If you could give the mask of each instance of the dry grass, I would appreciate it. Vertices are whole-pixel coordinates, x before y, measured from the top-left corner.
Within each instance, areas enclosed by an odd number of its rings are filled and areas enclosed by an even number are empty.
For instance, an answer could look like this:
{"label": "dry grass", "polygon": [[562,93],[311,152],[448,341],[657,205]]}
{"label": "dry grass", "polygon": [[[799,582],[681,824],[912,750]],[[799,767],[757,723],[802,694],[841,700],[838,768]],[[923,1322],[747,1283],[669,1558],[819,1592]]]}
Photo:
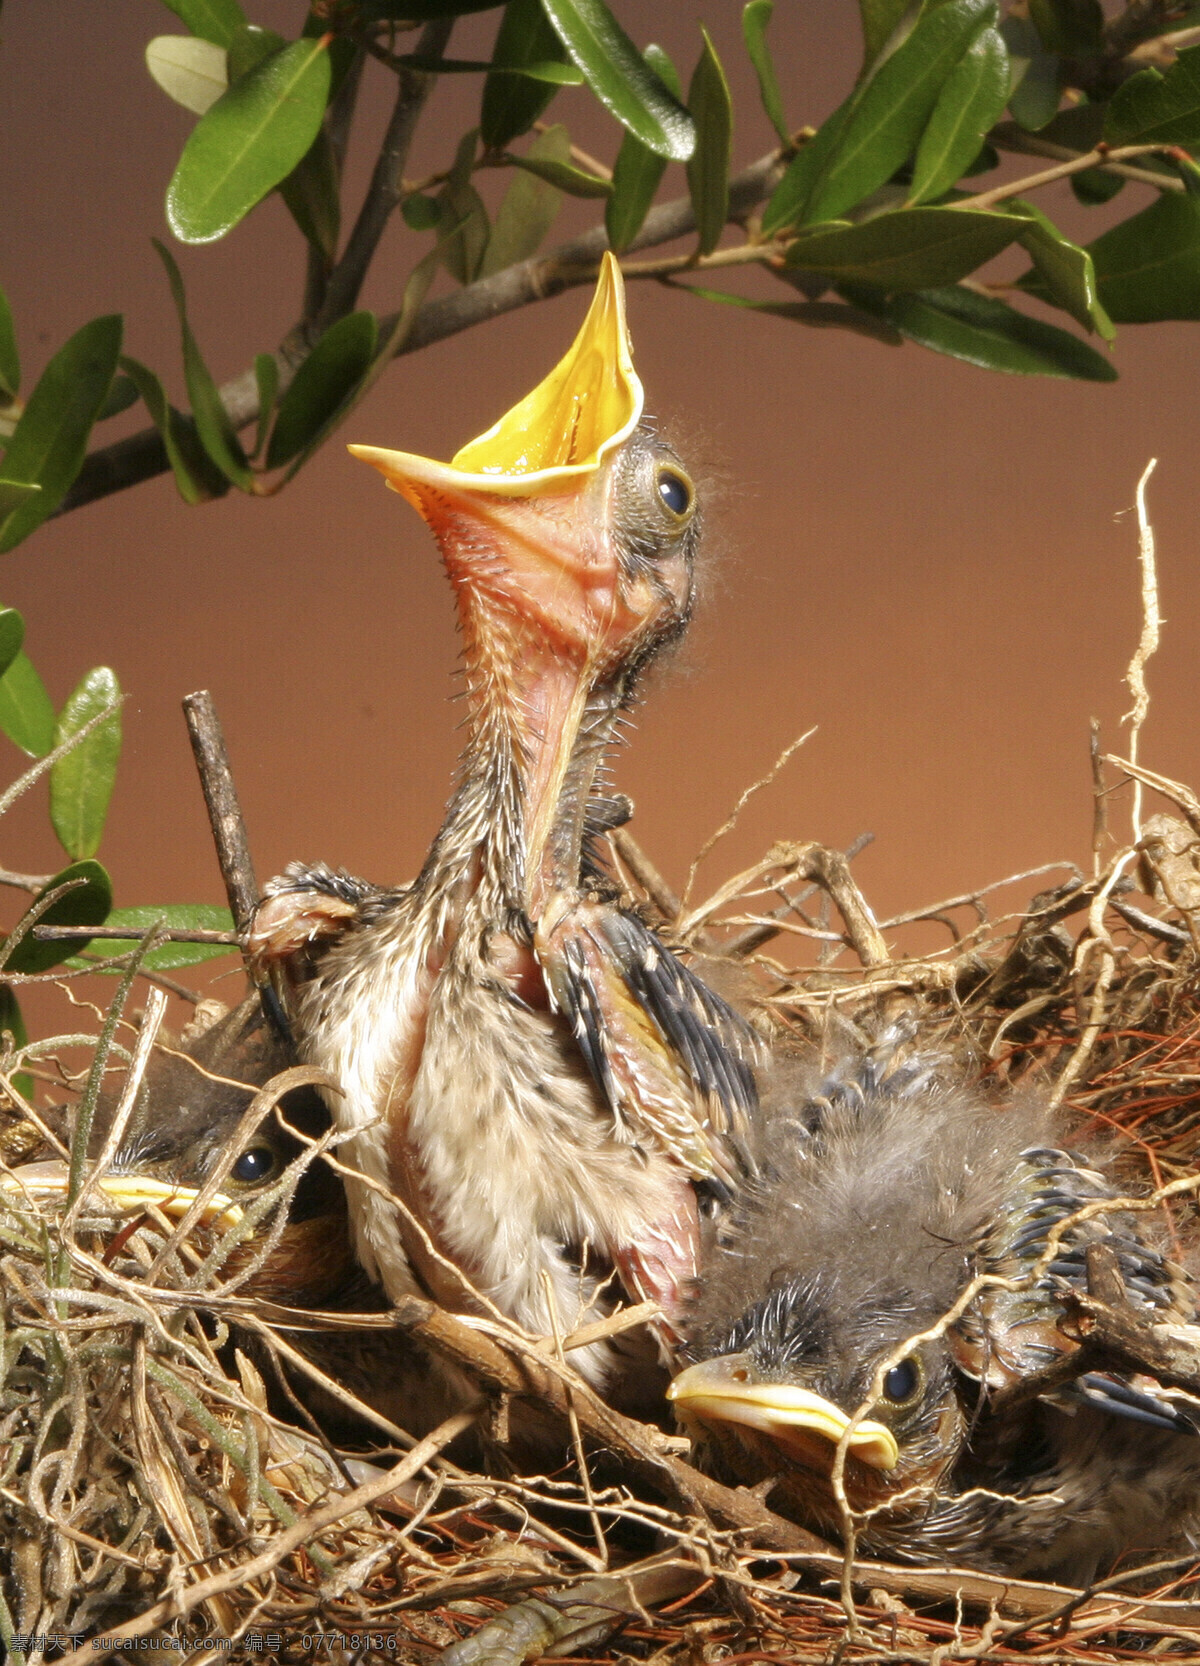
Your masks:
{"label": "dry grass", "polygon": [[[413,1334],[477,1371],[485,1395],[503,1396],[506,1370],[545,1370],[550,1403],[573,1405],[582,1440],[616,1447],[629,1472],[596,1491],[571,1466],[552,1479],[467,1475],[438,1453],[480,1410],[464,1411],[420,1443],[378,1418],[374,1470],[350,1469],[315,1435],[274,1416],[247,1338],[295,1357],[288,1330],[239,1292],[299,1176],[297,1164],[235,1230],[147,1218],[135,1232],[117,1230],[101,1195],[80,1190],[67,1212],[9,1189],[0,1216],[4,1313],[0,1499],[5,1634],[84,1638],[177,1637],[234,1639],[234,1658],[261,1650],[300,1660],[320,1633],[333,1657],[425,1659],[528,1590],[575,1606],[582,1636],[615,1604],[621,1617],[595,1658],[826,1660],[833,1652],[874,1659],[1119,1659],[1152,1651],[1200,1660],[1200,1610],[1188,1598],[1192,1557],[1140,1572],[1135,1594],[1077,1596],[985,1576],[859,1566],[844,1583],[836,1554],[821,1555],[799,1536],[791,1546],[721,1495],[680,1497],[682,1463],[658,1431],[612,1422],[546,1343],[409,1313]],[[1200,1124],[1200,1008],[1196,935],[1200,895],[1200,813],[1185,788],[1155,780],[1174,805],[1087,877],[1070,874],[1017,918],[989,916],[989,888],[877,925],[845,859],[810,845],[783,845],[689,913],[684,938],[755,980],[764,1024],[805,1038],[821,1034],[834,1011],[847,1021],[911,1010],[925,1031],[1003,1081],[1036,1081],[1117,1141],[1127,1173],[1187,1202],[1196,1177]],[[138,1036],[110,1063],[129,1100],[159,1015],[152,999]],[[916,920],[950,925],[950,948],[904,959],[889,947]],[[10,1160],[27,1155],[45,1136],[15,1101],[4,1137]],[[781,935],[798,927],[817,951],[800,971],[769,958]],[[651,870],[627,836],[617,835],[617,855],[646,878]],[[4,1080],[32,1061],[20,1053],[4,1061]],[[257,1115],[267,1115],[279,1089],[259,1095]],[[74,1139],[86,1138],[87,1091]]]}

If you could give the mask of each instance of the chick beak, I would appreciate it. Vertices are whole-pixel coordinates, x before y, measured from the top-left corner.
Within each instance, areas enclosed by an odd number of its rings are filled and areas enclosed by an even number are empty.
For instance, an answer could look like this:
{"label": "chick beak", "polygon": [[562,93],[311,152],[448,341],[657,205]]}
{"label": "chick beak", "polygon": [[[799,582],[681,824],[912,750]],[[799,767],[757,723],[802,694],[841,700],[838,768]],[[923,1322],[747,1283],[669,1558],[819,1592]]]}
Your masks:
{"label": "chick beak", "polygon": [[[157,1208],[171,1218],[182,1218],[198,1195],[199,1189],[142,1175],[110,1175],[96,1181],[93,1188],[120,1212],[134,1214]],[[0,1191],[23,1196],[37,1202],[66,1201],[69,1181],[67,1164],[52,1160],[23,1165],[0,1177]],[[224,1230],[241,1222],[242,1208],[227,1196],[217,1192],[209,1201],[202,1217],[203,1224]]]}
{"label": "chick beak", "polygon": [[488,431],[462,448],[448,464],[411,454],[368,446],[349,446],[351,453],[378,468],[392,488],[413,504],[437,536],[449,574],[465,605],[492,598],[507,615],[514,610],[569,659],[602,657],[619,610],[617,556],[597,494],[606,461],[638,426],[644,392],[633,367],[625,320],[623,283],[617,262],[606,253],[590,310],[572,347],[550,374]]}
{"label": "chick beak", "polygon": [[377,467],[392,488],[413,504],[434,532],[459,601],[467,691],[478,688],[511,736],[526,771],[528,872],[538,869],[592,687],[624,661],[643,634],[657,599],[647,583],[626,585],[613,523],[611,458],[638,426],[644,393],[631,361],[620,266],[606,253],[590,310],[570,351],[542,382],[484,434],[461,449],[449,464],[377,447],[351,446],[350,452]]}
{"label": "chick beak", "polygon": [[677,1375],[666,1390],[682,1423],[742,1426],[762,1433],[808,1468],[830,1469],[836,1448],[845,1437],[849,1454],[872,1469],[891,1470],[899,1464],[899,1451],[893,1432],[877,1420],[863,1420],[850,1429],[851,1420],[839,1407],[823,1397],[794,1384],[757,1380],[756,1366],[748,1354],[718,1356],[689,1367]]}

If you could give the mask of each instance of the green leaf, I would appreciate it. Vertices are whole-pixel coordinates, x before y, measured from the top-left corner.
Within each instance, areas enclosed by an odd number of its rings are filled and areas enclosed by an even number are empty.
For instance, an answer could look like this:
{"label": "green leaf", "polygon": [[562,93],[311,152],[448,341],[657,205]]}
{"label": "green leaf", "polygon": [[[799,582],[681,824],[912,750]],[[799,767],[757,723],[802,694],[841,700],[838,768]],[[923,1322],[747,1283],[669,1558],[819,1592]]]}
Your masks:
{"label": "green leaf", "polygon": [[118,373],[114,377],[97,417],[97,421],[107,420],[121,413],[135,404],[139,396],[138,389],[128,376]]}
{"label": "green leaf", "polygon": [[186,503],[194,505],[211,499],[227,490],[227,481],[211,461],[199,441],[195,426],[169,404],[159,379],[145,364],[123,355],[119,362],[124,372],[135,386],[162,438],[179,494]]}
{"label": "green leaf", "polygon": [[279,374],[277,361],[272,353],[261,353],[256,355],[254,365],[259,411],[253,455],[258,456],[262,451],[274,412],[278,392]]}
{"label": "green leaf", "polygon": [[898,331],[884,320],[849,304],[812,300],[781,302],[760,301],[732,293],[679,283],[676,287],[707,301],[724,304],[817,327],[844,328],[890,345],[900,345],[902,339]]}
{"label": "green leaf", "polygon": [[1102,137],[1108,105],[1084,103],[1061,109],[1040,131],[1044,139],[1082,153],[1092,150]]}
{"label": "green leaf", "polygon": [[766,32],[774,10],[774,0],[747,0],[742,12],[742,28],[745,45],[756,74],[763,108],[783,144],[790,145],[791,140],[774,65],[766,37]]}
{"label": "green leaf", "polygon": [[909,199],[913,204],[944,196],[977,158],[985,135],[1000,117],[1008,98],[1010,75],[1009,58],[1002,39],[996,29],[984,28],[946,78],[918,147]]}
{"label": "green leaf", "polygon": [[[605,208],[605,224],[610,247],[617,254],[629,247],[640,231],[668,164],[666,158],[648,148],[633,133],[625,132],[613,170],[612,191]],[[674,96],[681,96],[679,77],[672,61],[662,48],[652,44],[645,49],[644,58]]]}
{"label": "green leaf", "polygon": [[888,43],[904,17],[905,13],[911,9],[911,0],[858,0],[864,40],[864,68],[872,64]]}
{"label": "green leaf", "polygon": [[312,247],[331,265],[336,258],[340,229],[340,199],[337,167],[331,140],[322,125],[313,143],[290,174],[278,186],[279,192],[300,231]]}
{"label": "green leaf", "polygon": [[[493,73],[487,76],[482,93],[480,132],[483,145],[489,151],[502,151],[517,137],[529,130],[554,96],[554,87],[518,75]],[[521,68],[536,63],[565,62],[566,53],[539,0],[508,0],[495,42],[492,63],[495,69]]]}
{"label": "green leaf", "polygon": [[1111,342],[1115,335],[1113,324],[1097,296],[1095,269],[1090,254],[1067,239],[1036,205],[1023,202],[1014,205],[1029,222],[1018,240],[1033,260],[1033,268],[1044,285],[1047,296],[1089,331],[1098,331],[1105,340]]}
{"label": "green leaf", "polygon": [[203,243],[223,236],[294,169],[316,139],[326,107],[331,75],[328,55],[321,40],[301,39],[273,54],[231,86],[200,120],[186,143],[167,193],[167,218],[173,232],[182,242]]}
{"label": "green leaf", "polygon": [[701,255],[710,254],[720,240],[728,213],[732,126],[732,104],[725,74],[707,30],[701,28],[702,50],[689,87],[688,106],[696,127],[696,146],[686,165],[689,192],[696,221]]}
{"label": "green leaf", "polygon": [[247,23],[239,28],[230,42],[227,55],[229,84],[240,80],[273,54],[282,50],[287,44],[285,37],[275,31],[256,24]]}
{"label": "green leaf", "polygon": [[5,608],[0,610],[0,678],[7,671],[21,649],[24,636],[24,623],[22,615],[15,609]]}
{"label": "green leaf", "polygon": [[787,264],[829,274],[845,282],[869,283],[887,291],[927,289],[956,283],[1017,239],[1023,228],[1020,218],[1010,215],[943,207],[920,207],[884,214],[863,223],[807,232],[788,246]]}
{"label": "green leaf", "polygon": [[[118,707],[68,754],[57,760],[50,770],[50,816],[56,835],[68,855],[76,861],[93,856],[99,847],[114,783],[121,747],[121,721]],[[56,726],[55,745],[68,740],[101,712],[118,704],[121,692],[115,674],[105,666],[89,671],[65,703]]]}
{"label": "green leaf", "polygon": [[153,80],[174,101],[197,115],[203,115],[227,89],[229,77],[226,49],[198,36],[163,35],[151,39],[145,50],[146,66]]}
{"label": "green leaf", "polygon": [[1076,199],[1086,206],[1099,206],[1112,200],[1121,190],[1127,181],[1120,175],[1098,167],[1070,176],[1069,183]]}
{"label": "green leaf", "polygon": [[41,491],[9,511],[0,528],[0,553],[13,547],[44,521],[63,499],[83,464],[88,438],[112,382],[120,350],[123,325],[121,315],[109,315],[91,321],[69,339],[48,364],[31,395],[9,443],[4,462],[4,477],[14,482],[40,485]]}
{"label": "green leaf", "polygon": [[592,198],[609,197],[613,188],[611,182],[571,164],[547,157],[536,156],[531,152],[525,156],[507,155],[506,160],[513,166],[536,176],[557,188],[561,192],[580,198]]}
{"label": "green leaf", "polygon": [[185,379],[197,432],[205,452],[227,480],[245,490],[250,490],[252,480],[243,449],[215,383],[201,354],[188,320],[185,291],[179,269],[172,255],[158,239],[151,239],[164,265],[180,323]]}
{"label": "green leaf", "polygon": [[[112,882],[103,866],[92,860],[84,860],[73,864],[58,873],[38,895],[35,902],[66,884],[80,882],[51,904],[40,916],[37,923],[49,925],[94,926],[104,922],[112,907]],[[35,974],[49,970],[86,946],[88,939],[66,942],[39,942],[28,932],[3,961],[3,971],[8,973]]]}
{"label": "green leaf", "polygon": [[1059,63],[1057,56],[1046,51],[1037,30],[1029,20],[1009,13],[1000,25],[1000,32],[1009,51],[1012,75],[1009,103],[1010,113],[1019,126],[1029,131],[1040,131],[1054,120],[1062,96],[1058,79]]}
{"label": "green leaf", "polygon": [[55,711],[39,675],[24,651],[19,650],[0,679],[0,729],[22,750],[32,757],[42,757],[53,748],[56,724]]}
{"label": "green leaf", "polygon": [[1121,145],[1159,142],[1189,147],[1200,145],[1200,46],[1192,46],[1179,52],[1176,62],[1163,74],[1151,67],[1129,78],[1118,88],[1111,101],[1103,135],[1110,144]]}
{"label": "green leaf", "polygon": [[1047,50],[1053,53],[1070,56],[1077,56],[1097,53],[1102,49],[1104,18],[1100,0],[1028,0],[1030,15]]}
{"label": "green leaf", "polygon": [[[234,931],[234,923],[228,909],[202,904],[138,906],[112,910],[102,922],[107,927],[125,927],[143,933],[160,923],[173,930],[201,930]],[[236,948],[225,945],[209,945],[180,942],[168,942],[148,953],[141,962],[145,970],[164,972],[198,964],[237,952]],[[131,953],[139,946],[138,938],[94,940],[94,949],[105,958]],[[74,953],[76,945],[63,945],[74,951],[66,963],[73,967],[82,967],[92,963]],[[119,968],[107,968],[111,975],[119,975]]]}
{"label": "green leaf", "polygon": [[313,447],[336,419],[343,404],[351,396],[371,365],[377,345],[377,323],[374,313],[360,310],[339,320],[327,330],[301,365],[282,398],[267,451],[266,464],[271,469],[283,466],[304,451]]}
{"label": "green leaf", "polygon": [[[340,196],[338,172],[331,141],[322,123],[310,148],[277,188],[299,229],[310,245],[331,265],[335,259],[340,231]],[[272,30],[255,25],[245,25],[234,36],[228,51],[229,79],[239,81],[287,44],[283,36]],[[331,88],[333,60],[331,55]]]}
{"label": "green leaf", "polygon": [[1144,323],[1172,319],[1200,320],[1200,199],[1188,195],[1164,193],[1146,209],[1116,225],[1087,247],[1095,266],[1098,297],[1115,323]]}
{"label": "green leaf", "polygon": [[[331,142],[322,124],[311,146],[277,188],[305,240],[331,265],[335,259],[340,231],[340,197],[338,173]],[[239,81],[287,44],[283,36],[272,30],[255,25],[245,25],[232,40],[228,54],[230,81]],[[331,89],[333,60],[331,55]]]}
{"label": "green leaf", "polygon": [[[28,1033],[14,992],[9,985],[0,984],[0,1032],[6,1031],[11,1034],[14,1048],[19,1050],[28,1043]],[[13,1087],[28,1100],[32,1098],[35,1084],[32,1075],[26,1072],[18,1072],[11,1077]]]}
{"label": "green leaf", "polygon": [[470,283],[477,276],[489,239],[489,224],[485,206],[470,181],[478,140],[478,130],[472,128],[460,141],[448,179],[438,196],[440,212],[439,247],[446,268],[460,284]]}
{"label": "green leaf", "polygon": [[433,230],[441,221],[441,209],[436,199],[418,192],[406,197],[401,204],[401,214],[410,229],[421,232]]}
{"label": "green leaf", "polygon": [[[509,186],[497,212],[480,269],[480,276],[487,276],[532,256],[542,244],[561,207],[562,193],[555,185],[528,170],[519,170]],[[560,124],[549,128],[535,139],[526,158],[569,166],[570,142],[566,127]]]}
{"label": "green leaf", "polygon": [[802,150],[786,171],[764,212],[763,231],[769,235],[792,223],[809,224],[838,217],[881,185],[909,158],[935,106],[945,80],[983,27],[991,23],[995,0],[948,0],[923,13],[907,39],[859,86]]}
{"label": "green leaf", "polygon": [[0,393],[10,401],[16,399],[20,385],[20,363],[10,305],[4,292],[0,289]]}
{"label": "green leaf", "polygon": [[227,47],[238,28],[245,25],[245,17],[237,0],[164,0],[164,4],[196,35],[221,47]]}
{"label": "green leaf", "polygon": [[569,55],[583,73],[594,94],[618,121],[652,150],[672,160],[687,161],[695,147],[695,133],[691,117],[656,74],[649,67],[602,0],[543,0],[544,8]]}
{"label": "green leaf", "polygon": [[0,520],[11,510],[26,502],[40,491],[40,487],[35,484],[11,481],[0,477]]}
{"label": "green leaf", "polygon": [[950,287],[889,297],[847,285],[847,298],[887,319],[903,335],[922,346],[985,369],[1018,374],[1108,382],[1118,377],[1110,360],[1068,332],[1021,313],[999,301],[964,288]]}

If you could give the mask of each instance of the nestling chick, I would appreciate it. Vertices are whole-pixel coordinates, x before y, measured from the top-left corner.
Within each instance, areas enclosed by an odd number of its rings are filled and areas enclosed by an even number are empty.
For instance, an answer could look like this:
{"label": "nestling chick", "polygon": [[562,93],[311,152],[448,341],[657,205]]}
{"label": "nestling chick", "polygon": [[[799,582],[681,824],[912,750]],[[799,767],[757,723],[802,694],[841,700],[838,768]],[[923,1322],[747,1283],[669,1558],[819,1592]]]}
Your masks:
{"label": "nestling chick", "polygon": [[[597,772],[646,665],[685,628],[691,609],[697,510],[695,490],[680,459],[641,420],[643,395],[629,356],[619,268],[606,256],[592,310],[567,358],[523,401],[450,463],[355,446],[421,514],[435,534],[458,604],[467,677],[468,733],[458,785],[420,877],[409,889],[367,898],[324,868],[292,868],[269,886],[250,941],[259,965],[286,983],[300,1052],[344,1087],[329,1109],[350,1140],[342,1150],[372,1183],[348,1186],[358,1255],[393,1298],[421,1291],[460,1311],[497,1309],[536,1335],[568,1330],[611,1309],[620,1293],[661,1302],[667,1340],[696,1260],[702,1194],[728,1196],[746,1170],[745,1133],[755,1107],[753,1032],[662,945],[585,859],[590,809],[598,803]],[[609,1386],[629,1361],[605,1343],[572,1354],[594,1382]]]}
{"label": "nestling chick", "polygon": [[[1196,1318],[1195,1285],[1153,1246],[1139,1216],[1116,1210],[1066,1228],[1044,1266],[1051,1233],[1084,1205],[1122,1195],[1090,1158],[1063,1148],[1063,1123],[1035,1105],[990,1104],[941,1060],[905,1054],[890,1036],[878,1050],[851,1058],[766,1130],[762,1181],[726,1222],[704,1265],[690,1317],[687,1367],[668,1392],[696,1444],[697,1461],[728,1481],[755,1483],[776,1476],[772,1504],[836,1538],[843,1524],[831,1477],[839,1441],[845,1444],[844,1489],[864,1553],[921,1563],[951,1563],[1081,1585],[1122,1555],[1191,1536],[1200,1521],[1200,1402],[1143,1376],[1091,1371],[1009,1410],[991,1408],[991,1395],[1078,1348],[1057,1326],[1069,1288],[1086,1289],[1086,1247],[1102,1241],[1116,1249],[1131,1306],[1156,1321],[1189,1328]],[[1024,1282],[1017,1290],[983,1286],[960,1313],[955,1305],[981,1273]]]}

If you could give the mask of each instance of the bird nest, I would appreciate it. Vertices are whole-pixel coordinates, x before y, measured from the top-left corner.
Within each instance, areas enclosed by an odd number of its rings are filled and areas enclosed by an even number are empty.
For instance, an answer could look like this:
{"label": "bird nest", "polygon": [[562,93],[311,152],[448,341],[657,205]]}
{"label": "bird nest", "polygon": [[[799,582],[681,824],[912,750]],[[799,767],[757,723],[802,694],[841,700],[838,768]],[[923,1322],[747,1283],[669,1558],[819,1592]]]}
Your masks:
{"label": "bird nest", "polygon": [[[15,1046],[0,1060],[0,1350],[0,1635],[11,1659],[33,1663],[137,1649],[249,1658],[434,1661],[449,1647],[453,1666],[580,1652],[596,1659],[692,1663],[721,1660],[1116,1660],[1150,1653],[1200,1661],[1200,1556],[1187,1546],[1149,1565],[1124,1565],[1084,1592],[970,1571],[871,1564],[774,1514],[760,1493],[728,1488],[690,1468],[682,1439],[613,1411],[570,1367],[571,1348],[645,1320],[646,1309],[628,1309],[568,1337],[532,1338],[493,1315],[468,1321],[412,1297],[387,1313],[302,1313],[272,1305],[254,1281],[279,1245],[303,1173],[318,1159],[338,1166],[332,1135],[307,1139],[281,1178],[242,1209],[226,1211],[207,1186],[178,1215],[156,1202],[118,1220],[100,1181],[155,1047],[165,1002],[153,986],[139,1025],[122,1017],[139,969],[135,955],[104,1021],[85,1080],[59,1073],[75,1104],[60,1116],[34,1109],[20,1072],[52,1062],[78,1035]],[[1133,783],[1133,839],[1118,849],[1103,825],[1110,789],[1096,748],[1094,871],[1055,863],[880,922],[854,879],[853,854],[782,842],[695,907],[675,897],[625,828],[608,835],[614,869],[635,908],[741,1002],[773,1042],[809,1050],[848,1026],[869,1037],[899,1023],[1000,1089],[1026,1083],[1110,1139],[1132,1197],[1112,1207],[1161,1208],[1182,1240],[1200,1183],[1200,804],[1190,788],[1142,768],[1135,753],[1146,706],[1143,666],[1156,641],[1152,548],[1142,515],[1144,633],[1128,675],[1135,698],[1130,758],[1106,760]],[[478,1396],[420,1438],[359,1400],[297,1345],[305,1330],[357,1336],[399,1331],[478,1387]],[[1076,1301],[1078,1334],[1200,1393],[1195,1357],[1151,1358],[1156,1341],[1090,1279]],[[464,1468],[462,1444],[501,1455],[513,1399],[537,1401],[561,1426],[570,1460],[554,1475],[514,1474],[498,1461]],[[261,1088],[231,1134],[222,1174],[287,1091],[314,1073],[291,1069]],[[30,1157],[57,1156],[68,1166],[55,1194],[24,1183],[12,1171]],[[93,1129],[106,1072],[119,1086],[98,1160]],[[906,955],[895,946],[936,928],[945,944]],[[335,1445],[325,1430],[357,1417],[355,1445]],[[1143,819],[1147,789],[1168,808]]]}
{"label": "bird nest", "polygon": [[[598,1331],[549,1341],[411,1300],[391,1314],[296,1316],[243,1292],[274,1245],[299,1175],[329,1141],[310,1143],[280,1181],[233,1221],[199,1198],[179,1221],[154,1206],[119,1223],[81,1156],[106,1066],[131,1104],[162,1013],[154,995],[127,1051],[116,1040],[132,967],[108,1016],[88,1085],[61,1130],[72,1179],[55,1199],[9,1183],[0,1195],[4,1319],[0,1430],[0,1629],[12,1657],[38,1661],[148,1645],[282,1659],[428,1660],[505,1611],[481,1658],[494,1661],[581,1650],[603,1659],[974,1659],[1114,1659],[1151,1652],[1200,1659],[1195,1555],[1120,1570],[1084,1594],[980,1573],[859,1563],[774,1514],[758,1495],[721,1486],[689,1468],[680,1439],[611,1410],[570,1369],[570,1348]],[[611,835],[615,865],[639,907],[718,979],[739,978],[764,1030],[810,1046],[833,1025],[910,1022],[976,1072],[1006,1083],[1030,1081],[1112,1137],[1129,1178],[1186,1221],[1200,1164],[1200,803],[1189,790],[1126,761],[1124,768],[1171,803],[1090,876],[1066,869],[1015,915],[990,914],[991,886],[879,924],[844,855],[810,844],[779,845],[696,908],[682,910],[626,830]],[[303,1402],[320,1373],[294,1345],[300,1324],[351,1329],[398,1327],[478,1383],[480,1398],[419,1440],[326,1378],[314,1385],[367,1431],[354,1455],[331,1444]],[[500,1438],[511,1396],[539,1399],[561,1420],[576,1461],[549,1477],[466,1470],[446,1450],[472,1426]],[[2,1062],[10,1105],[2,1138],[7,1166],[60,1138],[11,1083],[31,1057],[19,1050]],[[948,947],[899,958],[889,943],[932,920],[948,931]],[[297,1071],[259,1092],[249,1119],[269,1115]],[[803,967],[774,958],[783,938],[814,946]],[[290,1364],[290,1400],[280,1403],[278,1362]]]}

